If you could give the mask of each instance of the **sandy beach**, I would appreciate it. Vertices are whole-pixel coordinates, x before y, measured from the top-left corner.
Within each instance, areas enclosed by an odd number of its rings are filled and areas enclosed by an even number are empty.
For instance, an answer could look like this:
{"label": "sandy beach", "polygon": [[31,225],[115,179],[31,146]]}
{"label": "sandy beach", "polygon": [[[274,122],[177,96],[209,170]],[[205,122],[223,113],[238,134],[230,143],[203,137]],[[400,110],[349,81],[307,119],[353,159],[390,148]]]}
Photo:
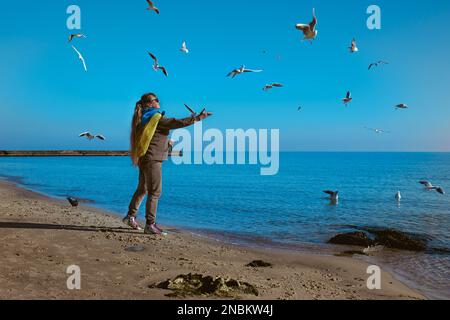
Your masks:
{"label": "sandy beach", "polygon": [[[281,299],[292,300],[317,299],[425,299],[425,297],[404,285],[387,272],[382,272],[382,290],[368,290],[366,285],[368,264],[356,258],[297,253],[270,249],[263,250],[232,245],[196,236],[186,231],[169,228],[169,235],[164,237],[147,236],[124,227],[119,216],[85,205],[74,209],[67,203],[20,188],[10,182],[0,181],[0,240],[2,244],[0,255],[0,299],[175,299],[170,297],[171,290],[155,288],[155,284],[189,273],[234,280],[252,285],[259,295],[248,293],[235,294],[229,297],[235,299]],[[68,290],[66,283],[69,276],[65,271],[69,265],[78,265],[81,270],[81,290]],[[251,267],[245,266],[256,259],[271,263],[271,267]],[[189,299],[217,299],[222,298],[214,295],[177,297]]]}

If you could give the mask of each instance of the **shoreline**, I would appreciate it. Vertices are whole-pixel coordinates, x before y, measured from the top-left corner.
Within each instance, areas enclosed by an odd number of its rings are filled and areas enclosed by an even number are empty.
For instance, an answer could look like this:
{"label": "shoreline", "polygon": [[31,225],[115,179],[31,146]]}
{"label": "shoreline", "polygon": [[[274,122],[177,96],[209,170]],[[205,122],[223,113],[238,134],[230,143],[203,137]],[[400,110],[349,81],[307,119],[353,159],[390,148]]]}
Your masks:
{"label": "shoreline", "polygon": [[[264,249],[226,243],[195,235],[187,230],[169,228],[169,237],[149,237],[124,227],[118,216],[105,210],[82,205],[78,208],[72,208],[64,202],[20,187],[13,183],[0,180],[0,238],[5,247],[2,253],[7,263],[0,265],[0,299],[7,299],[155,299],[166,299],[167,290],[148,288],[153,283],[165,281],[180,274],[197,273],[207,276],[231,278],[250,283],[258,289],[259,296],[240,295],[236,297],[248,299],[294,299],[427,299],[423,295],[409,288],[387,272],[382,271],[382,290],[368,290],[366,284],[368,263],[359,259],[311,253],[291,252],[281,249]],[[88,280],[84,290],[72,292],[65,287],[67,278],[65,267],[78,263]],[[250,268],[245,266],[253,260],[262,260],[274,264],[269,268]],[[129,252],[129,248],[140,248],[141,252]],[[194,297],[213,300],[218,297]]]}

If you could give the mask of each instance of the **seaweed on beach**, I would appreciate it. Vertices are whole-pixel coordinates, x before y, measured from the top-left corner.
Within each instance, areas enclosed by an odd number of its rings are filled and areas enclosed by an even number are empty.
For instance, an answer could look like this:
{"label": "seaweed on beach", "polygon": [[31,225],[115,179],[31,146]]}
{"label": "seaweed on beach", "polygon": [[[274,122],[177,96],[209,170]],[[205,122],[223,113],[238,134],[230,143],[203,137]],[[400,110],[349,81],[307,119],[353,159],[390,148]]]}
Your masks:
{"label": "seaweed on beach", "polygon": [[204,276],[200,274],[192,274],[190,273],[186,275],[180,275],[172,279],[169,279],[163,282],[151,285],[148,287],[174,291],[165,296],[177,298],[178,297],[195,296],[214,296],[224,298],[235,298],[240,294],[249,294],[258,296],[259,294],[256,288],[251,284],[232,279],[227,279],[220,277]]}

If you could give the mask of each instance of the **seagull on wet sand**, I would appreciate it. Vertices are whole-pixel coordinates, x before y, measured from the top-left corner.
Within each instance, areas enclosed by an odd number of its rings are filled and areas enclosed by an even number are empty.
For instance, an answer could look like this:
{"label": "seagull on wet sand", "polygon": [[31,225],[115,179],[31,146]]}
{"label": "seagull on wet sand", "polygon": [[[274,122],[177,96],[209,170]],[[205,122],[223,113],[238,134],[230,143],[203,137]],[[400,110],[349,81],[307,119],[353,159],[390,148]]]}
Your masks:
{"label": "seagull on wet sand", "polygon": [[394,107],[397,109],[408,109],[408,106],[405,104],[402,103],[397,105]]}
{"label": "seagull on wet sand", "polygon": [[315,9],[313,9],[313,20],[308,24],[296,24],[296,29],[302,31],[304,36],[305,37],[301,40],[303,41],[307,40],[311,41],[315,39],[317,36],[318,32],[315,28],[317,24],[317,18],[315,13]]}
{"label": "seagull on wet sand", "polygon": [[78,55],[78,58],[82,61],[83,65],[85,71],[87,72],[87,68],[86,63],[84,58],[81,54],[76,48],[76,47],[72,45],[72,47]]}
{"label": "seagull on wet sand", "polygon": [[268,90],[273,88],[274,87],[283,87],[283,85],[279,83],[271,83],[273,84],[268,84],[264,86],[263,90],[265,91],[269,91]]}
{"label": "seagull on wet sand", "polygon": [[79,204],[78,200],[72,197],[68,197],[67,199],[68,201],[72,206],[73,207],[78,207]]}
{"label": "seagull on wet sand", "polygon": [[147,0],[147,2],[149,6],[147,9],[147,10],[154,11],[158,14],[160,13],[158,8],[156,7],[155,6],[153,2],[149,0]]}
{"label": "seagull on wet sand", "polygon": [[420,184],[424,185],[427,190],[434,190],[443,195],[445,194],[445,192],[443,188],[439,186],[435,186],[430,182],[425,180],[423,181],[419,181]]}
{"label": "seagull on wet sand", "polygon": [[180,51],[187,54],[188,52],[189,54],[189,50],[188,49],[185,41],[183,41],[182,46],[180,49]]}
{"label": "seagull on wet sand", "polygon": [[78,33],[76,34],[72,34],[69,36],[69,40],[67,41],[71,42],[74,38],[87,38],[84,34]]}
{"label": "seagull on wet sand", "polygon": [[245,73],[258,73],[264,71],[262,70],[258,70],[246,69],[244,65],[240,67],[240,68],[232,70],[231,72],[227,74],[227,77],[231,77],[233,78],[237,75]]}
{"label": "seagull on wet sand", "polygon": [[383,64],[385,65],[389,64],[388,62],[384,61],[379,61],[377,62],[371,63],[368,68],[368,70],[372,69],[372,67],[378,67],[378,66]]}
{"label": "seagull on wet sand", "polygon": [[343,103],[347,106],[353,99],[351,96],[351,92],[349,91],[348,91],[345,98],[342,99]]}
{"label": "seagull on wet sand", "polygon": [[336,202],[339,200],[339,191],[335,191],[325,190],[326,191],[322,191],[325,193],[329,195],[330,195],[330,199],[331,201]]}
{"label": "seagull on wet sand", "polygon": [[90,141],[91,141],[97,138],[98,139],[104,141],[107,139],[102,135],[93,135],[89,132],[84,132],[80,134],[79,137],[85,137]]}
{"label": "seagull on wet sand", "polygon": [[351,53],[355,53],[359,51],[358,47],[357,49],[356,39],[354,37],[353,39],[349,48],[349,49]]}
{"label": "seagull on wet sand", "polygon": [[156,57],[156,56],[149,52],[148,51],[149,56],[154,60],[153,69],[156,71],[161,70],[165,76],[168,76],[168,73],[165,67],[159,65],[158,61]]}

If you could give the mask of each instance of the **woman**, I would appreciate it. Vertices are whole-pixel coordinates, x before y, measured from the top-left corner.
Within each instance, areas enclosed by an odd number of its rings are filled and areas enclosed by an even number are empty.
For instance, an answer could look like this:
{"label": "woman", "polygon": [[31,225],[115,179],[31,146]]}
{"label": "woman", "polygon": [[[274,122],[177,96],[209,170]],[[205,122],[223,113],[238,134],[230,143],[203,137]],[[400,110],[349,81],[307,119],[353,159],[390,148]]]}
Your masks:
{"label": "woman", "polygon": [[160,105],[159,100],[156,95],[151,92],[142,96],[140,101],[136,103],[132,124],[130,141],[131,145],[131,158],[134,166],[139,166],[139,183],[136,191],[130,203],[128,214],[123,220],[125,224],[136,230],[141,230],[136,218],[138,210],[146,194],[148,195],[146,206],[146,225],[144,231],[145,234],[152,234],[161,235],[166,234],[156,224],[156,220],[158,201],[161,195],[162,187],[162,162],[167,160],[169,148],[169,138],[170,130],[187,127],[212,115],[211,113],[203,112],[199,115],[194,115],[185,119],[165,118],[165,113],[160,111]]}

